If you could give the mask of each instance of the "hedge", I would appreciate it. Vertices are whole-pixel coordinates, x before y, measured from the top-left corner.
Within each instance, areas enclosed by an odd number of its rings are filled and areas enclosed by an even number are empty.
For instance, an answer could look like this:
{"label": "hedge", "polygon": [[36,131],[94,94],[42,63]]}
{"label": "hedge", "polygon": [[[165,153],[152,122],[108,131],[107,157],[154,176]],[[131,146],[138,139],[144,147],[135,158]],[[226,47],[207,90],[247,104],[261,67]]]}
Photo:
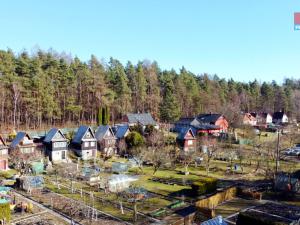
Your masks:
{"label": "hedge", "polygon": [[202,178],[198,181],[196,181],[192,183],[191,187],[194,192],[199,195],[206,193],[213,192],[216,190],[217,184],[217,179],[213,178]]}
{"label": "hedge", "polygon": [[9,222],[11,218],[11,214],[10,207],[9,203],[3,203],[5,204],[0,204],[0,220],[6,220],[4,221]]}

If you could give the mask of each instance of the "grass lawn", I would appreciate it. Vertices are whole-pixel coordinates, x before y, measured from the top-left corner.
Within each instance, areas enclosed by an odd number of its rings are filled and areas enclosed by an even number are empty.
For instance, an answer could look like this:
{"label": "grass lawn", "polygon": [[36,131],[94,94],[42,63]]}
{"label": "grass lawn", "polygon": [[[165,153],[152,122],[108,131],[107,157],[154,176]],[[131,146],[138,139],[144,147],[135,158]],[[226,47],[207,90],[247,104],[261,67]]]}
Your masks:
{"label": "grass lawn", "polygon": [[13,169],[10,169],[6,171],[1,171],[0,174],[0,178],[4,179],[8,179],[12,177],[14,175],[18,173],[17,171]]}

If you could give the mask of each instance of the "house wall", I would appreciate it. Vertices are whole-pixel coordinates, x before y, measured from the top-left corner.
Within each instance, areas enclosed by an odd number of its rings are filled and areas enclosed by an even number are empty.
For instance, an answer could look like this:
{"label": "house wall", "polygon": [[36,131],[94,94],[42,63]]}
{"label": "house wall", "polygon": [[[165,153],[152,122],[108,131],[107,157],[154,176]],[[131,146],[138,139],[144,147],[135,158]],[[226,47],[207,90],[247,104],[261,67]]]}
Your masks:
{"label": "house wall", "polygon": [[196,139],[185,139],[184,142],[183,150],[186,151],[195,151],[196,149]]}
{"label": "house wall", "polygon": [[95,140],[93,141],[83,141],[81,145],[81,149],[84,150],[95,150],[93,149],[97,150],[97,141]]}
{"label": "house wall", "polygon": [[99,150],[104,153],[108,153],[109,150],[110,153],[114,153],[116,148],[116,139],[114,138],[111,138],[107,139],[103,139],[99,144]]}
{"label": "house wall", "polygon": [[19,148],[22,154],[30,154],[34,153],[35,149],[35,146],[20,146]]}
{"label": "house wall", "polygon": [[[61,161],[67,159],[67,150],[60,150],[58,151],[51,151],[50,156],[51,161]],[[62,158],[63,154],[64,151],[65,157],[64,159]]]}
{"label": "house wall", "polygon": [[272,123],[273,119],[272,121],[272,116],[268,114],[266,118],[266,123],[269,124],[267,123]]}
{"label": "house wall", "polygon": [[220,117],[215,123],[215,125],[220,127],[220,132],[227,132],[228,128],[228,123],[226,119],[224,117]]}
{"label": "house wall", "polygon": [[59,151],[66,150],[68,149],[68,145],[67,141],[58,141],[56,142],[52,142],[51,147],[52,149],[50,150],[55,151]]}
{"label": "house wall", "polygon": [[284,116],[283,114],[282,123],[288,123],[288,118],[285,114]]}
{"label": "house wall", "polygon": [[82,150],[80,151],[80,155],[83,160],[87,160],[95,158],[97,154],[97,149],[91,149],[89,150]]}
{"label": "house wall", "polygon": [[0,158],[0,171],[3,171],[8,170],[8,159],[6,158]]}
{"label": "house wall", "polygon": [[245,115],[243,119],[243,124],[246,125],[256,126],[257,125],[257,121],[253,116],[253,119],[251,119],[247,116]]}

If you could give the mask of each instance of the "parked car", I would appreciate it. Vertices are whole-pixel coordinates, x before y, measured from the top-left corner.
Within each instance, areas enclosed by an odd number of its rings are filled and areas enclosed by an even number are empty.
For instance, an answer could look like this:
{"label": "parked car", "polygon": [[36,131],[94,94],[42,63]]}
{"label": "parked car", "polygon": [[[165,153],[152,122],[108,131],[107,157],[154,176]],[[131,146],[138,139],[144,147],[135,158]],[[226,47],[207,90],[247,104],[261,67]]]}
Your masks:
{"label": "parked car", "polygon": [[300,148],[290,148],[292,149],[288,149],[285,153],[286,155],[295,156],[299,156],[300,154]]}

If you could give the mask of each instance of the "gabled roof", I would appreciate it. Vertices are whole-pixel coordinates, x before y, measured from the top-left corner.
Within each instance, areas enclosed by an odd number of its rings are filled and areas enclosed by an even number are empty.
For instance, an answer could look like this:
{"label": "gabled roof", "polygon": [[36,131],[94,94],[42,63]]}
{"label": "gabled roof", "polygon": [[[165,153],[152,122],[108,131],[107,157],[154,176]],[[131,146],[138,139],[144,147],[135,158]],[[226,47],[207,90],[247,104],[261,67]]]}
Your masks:
{"label": "gabled roof", "polygon": [[210,114],[200,114],[197,116],[197,120],[200,122],[205,123],[214,123],[223,115],[221,114],[214,114],[208,113]]}
{"label": "gabled roof", "polygon": [[[44,142],[46,143],[50,143],[51,141],[62,140],[66,140],[66,139],[62,132],[60,132],[62,131],[56,128],[51,128],[53,129],[50,129],[45,137]],[[57,136],[58,133],[58,138]]]}
{"label": "gabled roof", "polygon": [[252,113],[246,113],[244,114],[245,118],[247,118],[251,121],[256,121],[256,116],[253,116]]}
{"label": "gabled roof", "polygon": [[153,118],[150,113],[139,113],[135,114],[129,113],[127,114],[128,122],[129,123],[140,123],[140,124],[145,126],[148,125],[156,125],[156,123],[154,119]]}
{"label": "gabled roof", "polygon": [[195,118],[193,117],[183,117],[179,119],[175,124],[190,125]]}
{"label": "gabled roof", "polygon": [[113,131],[112,130],[109,125],[102,125],[98,127],[95,133],[95,139],[96,137],[97,141],[99,141],[103,140],[107,132],[110,132],[113,138],[115,138],[114,135]]}
{"label": "gabled roof", "polygon": [[260,117],[265,119],[265,117],[266,119],[268,115],[272,116],[270,115],[272,114],[265,112],[258,113],[254,112],[249,113],[254,117],[256,118]]}
{"label": "gabled roof", "polygon": [[282,119],[285,114],[284,112],[275,112],[273,115],[273,119]]}
{"label": "gabled roof", "polygon": [[195,136],[191,128],[189,127],[185,127],[187,128],[183,128],[180,132],[177,137],[178,140],[184,140],[187,134],[187,133],[191,132],[192,135],[195,139]]}
{"label": "gabled roof", "polygon": [[121,139],[125,137],[126,132],[129,130],[129,126],[127,125],[120,125],[122,126],[118,126],[116,129],[115,136],[117,139]]}
{"label": "gabled roof", "polygon": [[18,132],[16,136],[12,142],[10,146],[12,148],[16,148],[25,137],[27,137],[30,141],[31,139],[30,137],[27,133],[23,132]]}
{"label": "gabled roof", "polygon": [[95,140],[95,136],[91,128],[87,126],[82,125],[82,126],[79,127],[76,133],[76,134],[72,140],[72,143],[78,144],[82,144],[81,143],[87,133],[90,132],[92,137],[90,138],[93,140]]}

